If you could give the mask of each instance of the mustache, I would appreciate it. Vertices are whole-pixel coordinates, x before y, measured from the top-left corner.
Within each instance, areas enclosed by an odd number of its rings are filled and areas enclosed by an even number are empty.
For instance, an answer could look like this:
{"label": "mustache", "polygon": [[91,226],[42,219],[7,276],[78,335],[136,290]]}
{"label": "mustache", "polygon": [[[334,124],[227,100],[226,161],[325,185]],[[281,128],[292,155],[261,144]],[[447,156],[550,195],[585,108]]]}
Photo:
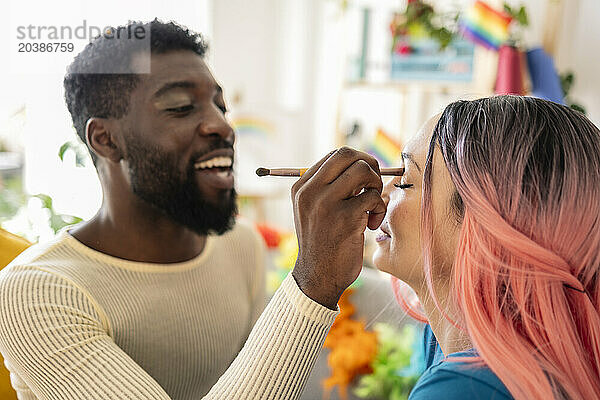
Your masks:
{"label": "mustache", "polygon": [[213,139],[209,144],[207,148],[202,151],[197,152],[192,154],[191,160],[195,160],[207,154],[216,150],[229,149],[233,150],[233,143],[232,143],[221,138]]}

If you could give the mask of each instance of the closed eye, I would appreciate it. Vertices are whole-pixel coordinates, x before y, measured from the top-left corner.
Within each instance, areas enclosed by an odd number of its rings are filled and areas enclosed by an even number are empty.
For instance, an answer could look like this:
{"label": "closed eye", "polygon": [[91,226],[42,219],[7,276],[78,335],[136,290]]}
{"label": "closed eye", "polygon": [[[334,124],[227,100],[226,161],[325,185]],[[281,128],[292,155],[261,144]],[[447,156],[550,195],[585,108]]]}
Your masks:
{"label": "closed eye", "polygon": [[165,109],[165,111],[176,113],[181,113],[188,112],[192,110],[194,106],[191,104],[182,106],[178,107],[170,108]]}
{"label": "closed eye", "polygon": [[412,184],[394,184],[395,187],[402,189],[406,189],[415,186]]}

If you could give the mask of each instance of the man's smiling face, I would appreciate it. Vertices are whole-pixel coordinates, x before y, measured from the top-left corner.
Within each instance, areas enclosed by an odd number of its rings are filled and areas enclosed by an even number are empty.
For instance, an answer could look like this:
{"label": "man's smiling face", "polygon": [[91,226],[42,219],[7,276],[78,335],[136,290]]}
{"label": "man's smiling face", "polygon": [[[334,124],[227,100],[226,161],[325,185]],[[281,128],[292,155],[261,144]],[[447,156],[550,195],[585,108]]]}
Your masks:
{"label": "man's smiling face", "polygon": [[[140,198],[161,210],[174,220],[200,234],[213,232],[222,233],[231,228],[235,211],[235,194],[232,169],[234,132],[225,117],[226,110],[222,92],[202,58],[191,51],[182,50],[152,55],[151,74],[141,76],[141,80],[132,93],[127,115],[121,119],[124,145],[124,157],[132,191]],[[132,63],[138,60],[134,55]]]}

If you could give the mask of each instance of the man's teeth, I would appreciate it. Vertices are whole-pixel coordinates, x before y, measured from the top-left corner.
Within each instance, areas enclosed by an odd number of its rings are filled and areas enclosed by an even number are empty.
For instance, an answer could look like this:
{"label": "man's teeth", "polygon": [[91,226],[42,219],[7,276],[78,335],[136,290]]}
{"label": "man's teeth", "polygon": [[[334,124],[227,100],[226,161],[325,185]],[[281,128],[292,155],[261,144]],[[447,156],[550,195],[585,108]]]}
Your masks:
{"label": "man's teeth", "polygon": [[195,168],[198,169],[202,169],[218,167],[231,167],[233,162],[231,158],[229,157],[216,157],[211,159],[201,162],[195,164]]}

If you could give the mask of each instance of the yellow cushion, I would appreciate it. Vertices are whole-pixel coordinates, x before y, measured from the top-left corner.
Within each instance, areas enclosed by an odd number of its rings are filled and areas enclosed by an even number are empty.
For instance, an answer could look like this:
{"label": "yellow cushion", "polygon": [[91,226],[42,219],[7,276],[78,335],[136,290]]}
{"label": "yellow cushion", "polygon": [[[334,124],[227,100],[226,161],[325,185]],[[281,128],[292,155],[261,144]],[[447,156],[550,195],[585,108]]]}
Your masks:
{"label": "yellow cushion", "polygon": [[[12,234],[0,228],[0,269],[3,268],[13,260],[18,255],[24,250],[32,244],[21,237]],[[0,399],[7,400],[17,400],[16,394],[11,385],[10,380],[9,371],[4,366],[4,360],[0,354]]]}

